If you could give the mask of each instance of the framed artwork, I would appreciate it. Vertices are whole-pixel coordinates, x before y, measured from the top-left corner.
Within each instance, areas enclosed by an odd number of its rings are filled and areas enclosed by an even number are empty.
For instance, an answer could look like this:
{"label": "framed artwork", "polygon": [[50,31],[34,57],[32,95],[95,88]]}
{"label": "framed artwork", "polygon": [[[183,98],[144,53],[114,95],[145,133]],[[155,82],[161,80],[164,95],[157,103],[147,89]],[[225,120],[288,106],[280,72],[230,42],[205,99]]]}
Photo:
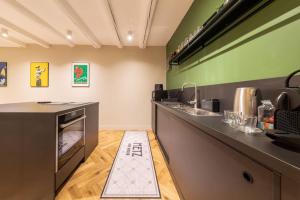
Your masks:
{"label": "framed artwork", "polygon": [[0,62],[0,87],[6,87],[7,85],[7,62]]}
{"label": "framed artwork", "polygon": [[75,87],[88,87],[89,85],[90,72],[89,71],[89,64],[87,63],[72,63],[72,86]]}
{"label": "framed artwork", "polygon": [[47,62],[32,62],[30,65],[30,83],[31,87],[48,87],[49,85],[49,63]]}

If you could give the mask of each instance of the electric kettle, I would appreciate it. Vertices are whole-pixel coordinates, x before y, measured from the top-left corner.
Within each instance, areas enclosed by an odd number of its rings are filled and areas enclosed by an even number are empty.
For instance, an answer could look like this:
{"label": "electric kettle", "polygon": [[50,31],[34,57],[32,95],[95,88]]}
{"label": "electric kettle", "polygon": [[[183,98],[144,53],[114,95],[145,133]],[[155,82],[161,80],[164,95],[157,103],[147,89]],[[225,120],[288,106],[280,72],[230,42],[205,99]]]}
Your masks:
{"label": "electric kettle", "polygon": [[234,105],[234,112],[242,113],[243,116],[247,117],[251,117],[256,115],[257,109],[257,88],[251,87],[244,87],[242,88],[237,88],[235,92]]}

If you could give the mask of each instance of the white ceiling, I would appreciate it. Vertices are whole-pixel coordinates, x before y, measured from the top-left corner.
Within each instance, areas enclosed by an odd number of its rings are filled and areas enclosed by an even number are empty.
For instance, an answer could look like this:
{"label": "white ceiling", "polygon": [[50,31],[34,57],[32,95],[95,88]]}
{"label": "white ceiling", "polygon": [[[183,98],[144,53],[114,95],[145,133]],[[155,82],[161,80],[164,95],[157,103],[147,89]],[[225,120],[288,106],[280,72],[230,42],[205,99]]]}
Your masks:
{"label": "white ceiling", "polygon": [[[138,46],[142,48],[149,46],[165,46],[193,2],[193,0],[0,0],[0,27],[8,30],[9,38],[0,37],[0,47],[24,47],[28,44],[37,44],[47,48],[53,45],[68,45],[71,47],[75,45],[90,45],[98,48],[104,45],[115,45],[119,47],[128,46]],[[73,38],[70,42],[65,38],[68,30],[72,31]],[[133,41],[129,42],[126,38],[129,31],[132,31],[134,36]]]}

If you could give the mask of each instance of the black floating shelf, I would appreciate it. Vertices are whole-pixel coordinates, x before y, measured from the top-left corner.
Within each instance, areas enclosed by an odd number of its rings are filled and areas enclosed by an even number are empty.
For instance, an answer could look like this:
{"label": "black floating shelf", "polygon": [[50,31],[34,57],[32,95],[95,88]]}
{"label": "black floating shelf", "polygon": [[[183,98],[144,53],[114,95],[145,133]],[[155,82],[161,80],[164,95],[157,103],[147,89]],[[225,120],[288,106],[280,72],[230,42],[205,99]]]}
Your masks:
{"label": "black floating shelf", "polygon": [[201,50],[210,43],[232,28],[259,9],[271,2],[273,0],[227,0],[203,25],[201,31],[179,52],[175,54],[171,57],[169,61],[169,65],[179,65]]}

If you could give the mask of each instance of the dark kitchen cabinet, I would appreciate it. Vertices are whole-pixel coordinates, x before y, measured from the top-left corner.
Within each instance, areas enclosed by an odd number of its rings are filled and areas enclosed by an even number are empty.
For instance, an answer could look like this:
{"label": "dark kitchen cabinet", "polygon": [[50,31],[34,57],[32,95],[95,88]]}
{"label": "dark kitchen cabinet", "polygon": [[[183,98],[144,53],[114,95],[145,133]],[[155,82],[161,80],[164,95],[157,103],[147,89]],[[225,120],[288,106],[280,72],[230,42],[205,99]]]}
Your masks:
{"label": "dark kitchen cabinet", "polygon": [[55,115],[43,114],[29,114],[8,113],[0,115],[0,156],[1,160],[0,169],[0,200],[50,200],[54,199],[55,193],[55,139],[56,126]]}
{"label": "dark kitchen cabinet", "polygon": [[282,197],[281,200],[300,200],[300,180],[296,180],[285,176],[282,176],[281,181],[281,187],[282,191],[281,193]]}
{"label": "dark kitchen cabinet", "polygon": [[171,115],[168,113],[159,108],[157,108],[157,137],[161,145],[161,149],[163,150],[167,162],[170,162],[170,159],[173,159],[169,156],[173,156],[171,153],[172,149],[174,149],[172,140],[172,130],[170,126],[170,125],[172,121]]}
{"label": "dark kitchen cabinet", "polygon": [[157,120],[156,122],[157,118],[157,107],[155,103],[153,102],[150,103],[152,104],[151,111],[151,124],[152,122],[151,126],[153,133],[156,134],[157,130],[156,126]]}
{"label": "dark kitchen cabinet", "polygon": [[85,142],[85,160],[86,160],[98,144],[98,136],[99,126],[98,128],[99,122],[99,105],[98,103],[94,103],[94,104],[87,105],[85,108],[86,119],[86,123]]}
{"label": "dark kitchen cabinet", "polygon": [[[32,103],[18,103],[16,104],[4,104],[0,105],[0,154],[1,161],[0,168],[0,200],[54,200],[57,189],[65,182],[70,175],[83,160],[87,158],[98,144],[98,125],[99,103],[89,103],[82,105],[65,104],[59,105],[51,105]],[[58,146],[58,133],[57,129],[58,125],[58,121],[57,116],[74,111],[79,110],[85,108],[86,111],[85,138],[85,146],[80,148],[57,172],[56,170]]]}
{"label": "dark kitchen cabinet", "polygon": [[161,145],[169,159],[169,167],[184,198],[188,200],[200,200],[198,199],[213,200],[219,199],[228,200],[275,200],[281,198],[276,196],[274,189],[277,183],[275,180],[279,180],[279,177],[269,170],[205,133],[199,129],[163,109],[158,106],[157,115],[157,134]]}

